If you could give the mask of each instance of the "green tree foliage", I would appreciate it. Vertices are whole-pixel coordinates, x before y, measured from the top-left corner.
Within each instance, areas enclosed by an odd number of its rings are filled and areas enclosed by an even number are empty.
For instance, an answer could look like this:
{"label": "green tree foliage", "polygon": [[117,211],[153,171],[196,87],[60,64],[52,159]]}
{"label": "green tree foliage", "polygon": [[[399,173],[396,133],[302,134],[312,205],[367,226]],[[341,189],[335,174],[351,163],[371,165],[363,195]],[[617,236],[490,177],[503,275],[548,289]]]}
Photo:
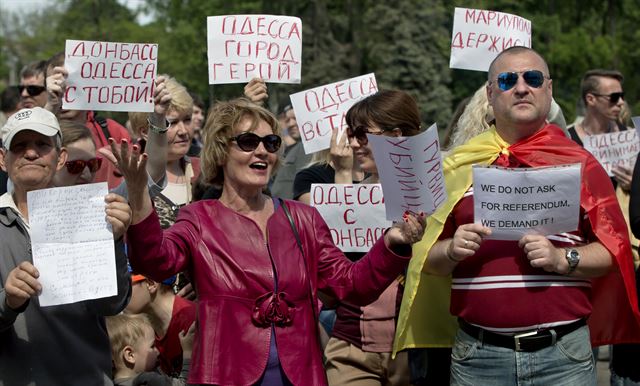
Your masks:
{"label": "green tree foliage", "polygon": [[0,87],[25,64],[36,59],[44,59],[64,49],[65,39],[142,42],[159,43],[159,72],[170,74],[210,101],[242,95],[242,85],[208,85],[206,34],[206,16],[231,14],[279,14],[297,16],[303,20],[303,76],[301,85],[269,84],[270,106],[276,112],[289,102],[289,94],[312,87],[375,71],[380,87],[405,89],[418,99],[425,125],[436,121],[441,129],[447,125],[453,106],[471,94],[486,81],[486,73],[448,69],[454,6],[510,12],[531,20],[533,27],[533,47],[547,59],[553,79],[554,96],[563,108],[569,122],[575,117],[581,75],[590,68],[616,68],[625,74],[625,92],[632,109],[638,112],[637,87],[640,83],[640,74],[635,69],[640,57],[640,51],[633,48],[639,37],[640,10],[636,0],[469,0],[464,2],[445,0],[391,0],[384,2],[369,0],[249,0],[243,1],[147,0],[144,10],[152,15],[155,21],[141,27],[136,21],[137,14],[115,0],[59,0],[46,7],[21,16],[5,12],[0,15]]}

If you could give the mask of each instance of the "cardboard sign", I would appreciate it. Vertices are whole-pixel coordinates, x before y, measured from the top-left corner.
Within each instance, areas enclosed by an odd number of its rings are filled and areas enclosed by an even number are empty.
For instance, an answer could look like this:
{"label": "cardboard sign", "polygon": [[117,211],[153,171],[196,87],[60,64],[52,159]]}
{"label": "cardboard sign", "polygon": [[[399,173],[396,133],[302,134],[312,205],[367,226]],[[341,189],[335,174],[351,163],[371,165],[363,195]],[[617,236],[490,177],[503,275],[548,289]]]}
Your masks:
{"label": "cardboard sign", "polygon": [[580,188],[581,164],[536,168],[505,168],[493,166],[473,166],[474,221],[492,229],[492,235],[488,238],[502,240],[517,240],[529,233],[547,235],[575,231],[578,227],[580,204]]}
{"label": "cardboard sign", "polygon": [[330,141],[333,127],[338,127],[340,136],[346,128],[345,116],[348,110],[358,101],[377,92],[378,88],[374,73],[365,75],[318,87],[290,95],[291,103],[294,110],[306,154],[310,154],[330,147]]}
{"label": "cardboard sign", "polygon": [[609,176],[613,176],[612,170],[617,166],[621,166],[633,170],[640,148],[640,141],[636,130],[624,130],[624,131],[593,135],[590,135],[583,138],[583,142],[584,148],[593,154],[603,167]]}
{"label": "cardboard sign", "polygon": [[370,146],[372,150],[386,199],[386,219],[394,221],[402,221],[402,215],[407,211],[418,213],[423,212],[428,215],[432,213],[446,201],[447,196],[442,169],[442,162],[436,124],[433,124],[429,129],[418,135],[410,137],[395,137],[367,134]]}
{"label": "cardboard sign", "polygon": [[456,7],[455,11],[451,47],[450,68],[454,68],[481,71],[488,71],[490,64],[501,51],[513,46],[522,46],[531,47],[531,22],[516,15],[500,12]]}
{"label": "cardboard sign", "polygon": [[334,243],[344,252],[368,252],[378,239],[383,235],[385,230],[393,224],[389,221],[385,221],[385,204],[381,184],[312,184],[310,204],[318,210],[329,227]]}
{"label": "cardboard sign", "polygon": [[634,126],[639,136],[640,136],[640,116],[636,116],[638,117],[633,117],[631,118]]}
{"label": "cardboard sign", "polygon": [[88,41],[67,40],[65,51],[65,66],[68,71],[67,86],[63,99],[63,108],[77,110],[122,111],[129,112],[152,112],[154,107],[153,97],[154,91],[154,80],[156,76],[158,45],[142,43],[123,43]]}
{"label": "cardboard sign", "polygon": [[302,28],[301,21],[298,17],[266,15],[228,15],[226,16],[211,16],[207,18],[208,70],[210,84],[248,83],[253,77],[259,77],[269,83],[301,83]]}

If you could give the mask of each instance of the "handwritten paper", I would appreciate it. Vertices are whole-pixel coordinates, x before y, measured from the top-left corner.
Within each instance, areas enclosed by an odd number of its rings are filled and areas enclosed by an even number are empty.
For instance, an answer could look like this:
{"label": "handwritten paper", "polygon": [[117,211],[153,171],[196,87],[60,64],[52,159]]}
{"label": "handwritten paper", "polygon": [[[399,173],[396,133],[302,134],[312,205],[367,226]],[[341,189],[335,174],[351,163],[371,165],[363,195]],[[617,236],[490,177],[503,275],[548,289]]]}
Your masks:
{"label": "handwritten paper", "polygon": [[153,112],[154,81],[156,77],[158,44],[153,44],[66,40],[65,53],[65,66],[68,71],[67,86],[63,99],[63,109],[83,110]]}
{"label": "handwritten paper", "polygon": [[330,141],[333,127],[339,128],[339,139],[346,127],[346,113],[356,102],[377,92],[378,88],[374,73],[365,75],[318,87],[290,95],[291,102],[300,131],[305,153],[310,154],[330,147]]}
{"label": "handwritten paper", "polygon": [[454,68],[481,71],[488,71],[490,64],[501,51],[513,46],[522,46],[531,47],[531,21],[518,16],[506,13],[476,9],[461,8],[455,7],[454,22],[452,35],[450,64],[450,68]]}
{"label": "handwritten paper", "polygon": [[344,252],[368,252],[375,243],[393,223],[385,220],[385,206],[382,188],[380,184],[312,184],[310,204],[317,209],[329,227],[334,243]]}
{"label": "handwritten paper", "polygon": [[301,83],[302,31],[302,23],[298,17],[266,15],[227,15],[207,17],[208,74],[210,84],[246,83],[255,77],[261,77],[265,82],[278,83]]}
{"label": "handwritten paper", "polygon": [[603,167],[609,176],[613,176],[613,169],[617,166],[625,167],[633,170],[640,148],[640,141],[636,130],[625,130],[623,131],[584,136],[583,140],[584,148],[593,154]]}
{"label": "handwritten paper", "polygon": [[580,190],[581,164],[574,164],[552,167],[530,168],[505,168],[494,166],[473,166],[474,221],[492,229],[492,235],[487,238],[502,240],[517,240],[529,233],[548,235],[574,231],[578,227],[580,203]]}
{"label": "handwritten paper", "polygon": [[40,274],[39,280],[43,288],[39,301],[41,306],[59,305],[116,295],[117,289],[114,244],[111,228],[105,218],[105,207],[104,198],[107,193],[107,183],[99,183],[39,190],[28,192],[29,219],[31,230],[33,261]]}
{"label": "handwritten paper", "polygon": [[385,197],[386,219],[394,221],[402,221],[402,216],[406,210],[417,213],[423,212],[428,215],[436,211],[438,207],[444,203],[447,197],[442,170],[442,162],[436,125],[434,123],[429,129],[422,133],[411,137],[396,137],[366,134],[372,149]]}

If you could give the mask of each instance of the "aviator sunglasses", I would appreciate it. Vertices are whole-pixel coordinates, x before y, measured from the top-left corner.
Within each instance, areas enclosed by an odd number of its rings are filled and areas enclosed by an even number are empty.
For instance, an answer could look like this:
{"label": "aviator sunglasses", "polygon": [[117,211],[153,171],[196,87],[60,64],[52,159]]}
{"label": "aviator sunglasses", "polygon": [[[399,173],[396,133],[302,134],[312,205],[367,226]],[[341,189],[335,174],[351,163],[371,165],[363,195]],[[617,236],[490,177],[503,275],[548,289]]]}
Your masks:
{"label": "aviator sunglasses", "polygon": [[24,85],[18,85],[17,88],[18,89],[20,94],[22,94],[24,89],[26,89],[29,96],[36,96],[40,94],[47,89],[46,88],[45,86],[31,85],[26,86]]}
{"label": "aviator sunglasses", "polygon": [[277,135],[271,134],[261,137],[254,133],[246,132],[230,138],[231,141],[235,141],[240,149],[246,152],[250,152],[255,150],[259,145],[262,142],[266,150],[270,153],[274,153],[278,151],[281,145],[282,139]]}
{"label": "aviator sunglasses", "polygon": [[497,75],[497,81],[499,89],[503,91],[507,91],[514,87],[517,84],[519,76],[521,73],[524,80],[527,85],[534,88],[538,88],[542,87],[545,79],[550,79],[544,75],[541,71],[537,70],[529,70],[521,72],[503,72]]}
{"label": "aviator sunglasses", "polygon": [[380,132],[372,132],[368,130],[365,126],[358,126],[354,129],[350,127],[347,127],[346,134],[349,140],[354,137],[361,146],[367,146],[368,142],[367,134],[378,135],[382,135],[386,131],[391,129],[382,128]]}
{"label": "aviator sunglasses", "polygon": [[617,104],[620,99],[624,99],[624,92],[613,92],[615,93],[608,94],[604,94],[590,93],[596,96],[603,97],[605,97],[612,104]]}
{"label": "aviator sunglasses", "polygon": [[79,160],[67,161],[65,164],[67,171],[71,174],[78,174],[82,173],[86,166],[91,173],[95,173],[101,166],[102,162],[102,158],[93,158],[88,160]]}

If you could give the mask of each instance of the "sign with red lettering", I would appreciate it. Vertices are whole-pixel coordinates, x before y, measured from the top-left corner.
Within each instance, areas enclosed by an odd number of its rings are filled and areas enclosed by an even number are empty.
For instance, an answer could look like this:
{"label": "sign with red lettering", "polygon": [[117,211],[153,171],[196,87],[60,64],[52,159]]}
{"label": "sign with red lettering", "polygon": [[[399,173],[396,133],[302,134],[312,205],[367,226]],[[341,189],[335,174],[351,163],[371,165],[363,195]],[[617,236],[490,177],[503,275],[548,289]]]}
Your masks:
{"label": "sign with red lettering", "polygon": [[454,68],[481,71],[488,71],[490,64],[501,51],[513,46],[522,46],[531,47],[531,22],[519,16],[495,11],[461,8],[456,7],[455,9],[451,48],[450,68]]}
{"label": "sign with red lettering", "polygon": [[636,130],[623,130],[623,131],[584,136],[583,141],[584,148],[593,154],[603,167],[609,176],[613,176],[612,170],[617,166],[621,166],[633,170],[640,148],[640,141]]}
{"label": "sign with red lettering", "polygon": [[89,41],[66,40],[65,53],[65,66],[69,73],[62,107],[66,109],[81,110],[153,112],[154,80],[156,76],[158,45],[142,43],[124,43]]}
{"label": "sign with red lettering", "polygon": [[358,101],[377,92],[378,88],[374,73],[365,75],[318,87],[290,95],[292,106],[294,110],[306,154],[310,154],[330,147],[330,141],[333,127],[338,127],[341,135],[346,128],[345,116],[348,110]]}
{"label": "sign with red lettering", "polygon": [[210,84],[248,83],[252,78],[261,77],[265,82],[276,83],[301,83],[302,28],[301,21],[298,17],[267,15],[228,15],[226,16],[211,16],[207,18],[208,71]]}
{"label": "sign with red lettering", "polygon": [[392,225],[390,221],[385,221],[385,204],[381,184],[312,184],[310,205],[317,209],[329,227],[334,243],[344,252],[368,252],[378,239],[383,235],[385,230]]}
{"label": "sign with red lettering", "polygon": [[436,211],[446,200],[447,196],[442,169],[442,161],[436,123],[427,130],[417,135],[409,137],[396,137],[367,134],[376,164],[386,200],[386,219],[394,221],[402,221],[402,215],[407,211],[418,213],[423,212],[428,215]]}

